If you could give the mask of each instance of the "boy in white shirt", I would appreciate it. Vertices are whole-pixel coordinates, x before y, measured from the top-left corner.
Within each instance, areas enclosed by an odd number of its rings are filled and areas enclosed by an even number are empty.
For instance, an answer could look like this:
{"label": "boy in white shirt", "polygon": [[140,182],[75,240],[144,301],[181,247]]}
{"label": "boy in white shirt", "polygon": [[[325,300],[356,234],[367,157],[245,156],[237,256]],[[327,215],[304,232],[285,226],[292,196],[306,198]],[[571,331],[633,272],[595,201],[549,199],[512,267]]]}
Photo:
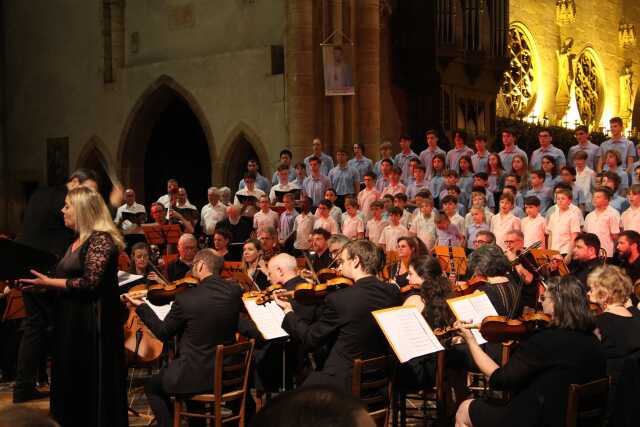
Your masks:
{"label": "boy in white shirt", "polygon": [[595,209],[586,216],[584,226],[584,231],[595,234],[599,238],[601,245],[605,250],[608,258],[612,257],[614,253],[614,243],[620,231],[620,215],[618,211],[609,205],[610,200],[613,194],[609,188],[603,187],[599,187],[594,191],[592,203]]}
{"label": "boy in white shirt", "polygon": [[579,210],[575,208],[572,209],[572,191],[566,188],[560,188],[556,189],[556,203],[557,207],[549,217],[547,223],[547,231],[549,235],[549,249],[556,250],[562,255],[572,254],[575,237],[580,233],[581,229],[582,216]]}
{"label": "boy in white shirt", "polygon": [[257,232],[267,227],[272,227],[276,230],[278,229],[279,221],[279,217],[278,213],[270,209],[270,203],[269,199],[265,194],[259,198],[258,205],[260,209],[254,216],[253,221],[253,227]]}
{"label": "boy in white shirt", "polygon": [[382,190],[382,196],[389,194],[393,196],[398,193],[406,193],[406,186],[400,182],[400,179],[402,174],[402,170],[398,167],[394,166],[391,171],[389,178],[389,185]]}
{"label": "boy in white shirt", "polygon": [[409,236],[408,229],[400,224],[400,219],[402,215],[402,211],[396,207],[392,207],[389,211],[390,224],[385,227],[382,232],[378,242],[379,246],[387,252],[392,251],[397,251],[398,247],[397,241],[401,237],[405,237]]}
{"label": "boy in white shirt", "polygon": [[504,192],[500,198],[499,205],[500,210],[498,214],[494,215],[491,221],[491,232],[496,236],[496,244],[504,251],[508,250],[504,241],[507,233],[511,230],[520,230],[521,226],[520,219],[514,215],[513,216],[512,210],[514,206],[514,199],[512,195]]}
{"label": "boy in white shirt", "polygon": [[399,193],[394,195],[394,206],[401,210],[402,214],[400,221],[401,225],[408,229],[410,225],[410,221],[412,216],[410,212],[405,209],[407,204],[407,196],[403,193]]}
{"label": "boy in white shirt", "polygon": [[329,232],[331,234],[339,234],[339,229],[337,224],[330,214],[332,206],[332,202],[326,199],[320,201],[316,210],[316,219],[314,223],[313,229],[322,228]]}
{"label": "boy in white shirt", "polygon": [[527,247],[537,242],[542,242],[540,249],[546,249],[546,222],[544,217],[539,213],[540,207],[540,200],[534,196],[525,197],[525,211],[527,216],[521,219],[521,230],[523,234],[523,238],[524,246]]}
{"label": "boy in white shirt", "polygon": [[423,242],[429,250],[432,250],[435,245],[436,239],[436,230],[433,212],[433,198],[424,198],[419,209],[414,216],[412,220],[410,230],[409,229],[410,235],[415,236]]}
{"label": "boy in white shirt", "polygon": [[342,228],[342,234],[351,239],[360,239],[364,237],[364,223],[358,214],[358,203],[352,198],[346,198],[345,203],[346,214],[343,219]]}
{"label": "boy in white shirt", "polygon": [[382,218],[383,214],[384,206],[383,202],[378,200],[372,203],[371,206],[372,217],[366,224],[366,235],[368,239],[377,245],[380,239],[383,229],[388,225],[388,221],[387,221]]}
{"label": "boy in white shirt", "polygon": [[[486,207],[486,194],[480,187],[475,187],[471,194],[471,208],[479,208],[483,210],[483,217],[485,222],[489,227],[491,219],[494,215],[489,208]],[[470,212],[465,215],[465,229],[469,226],[474,222]]]}
{"label": "boy in white shirt", "polygon": [[294,190],[298,190],[300,187],[293,183],[290,183],[289,180],[290,169],[287,165],[281,164],[277,170],[277,174],[279,181],[279,183],[271,187],[269,198],[272,204],[276,204],[280,206],[284,204],[281,202],[277,202],[277,197],[276,192],[280,192],[285,193]]}
{"label": "boy in white shirt", "polygon": [[634,184],[629,187],[628,195],[628,199],[630,203],[630,207],[623,212],[621,216],[622,228],[625,230],[632,230],[640,233],[640,184]]}
{"label": "boy in white shirt", "polygon": [[465,223],[464,219],[458,212],[458,199],[454,196],[448,195],[441,199],[442,210],[448,218],[451,224],[455,225],[459,233],[463,236],[465,235]]}
{"label": "boy in white shirt", "polygon": [[359,206],[365,222],[372,218],[371,208],[371,204],[381,198],[381,193],[375,188],[376,178],[375,173],[370,172],[364,175],[364,180],[365,188],[358,193],[357,200]]}
{"label": "boy in white shirt", "polygon": [[309,250],[311,246],[310,241],[310,237],[314,227],[315,217],[310,212],[313,203],[312,198],[306,197],[302,200],[301,209],[301,213],[297,215],[294,221],[294,229],[295,235],[294,248],[299,251],[305,251]]}
{"label": "boy in white shirt", "polygon": [[471,250],[475,249],[475,244],[477,233],[481,231],[489,231],[489,227],[485,220],[484,208],[480,207],[472,207],[468,215],[470,215],[472,220],[471,224],[466,227],[466,236],[467,248]]}

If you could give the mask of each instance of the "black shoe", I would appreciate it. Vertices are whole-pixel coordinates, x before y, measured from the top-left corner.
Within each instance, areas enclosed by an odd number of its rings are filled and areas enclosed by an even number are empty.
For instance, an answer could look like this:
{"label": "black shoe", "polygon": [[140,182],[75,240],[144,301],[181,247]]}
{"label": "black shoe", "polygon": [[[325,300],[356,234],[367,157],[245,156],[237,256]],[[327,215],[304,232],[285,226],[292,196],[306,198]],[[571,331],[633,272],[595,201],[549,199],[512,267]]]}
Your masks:
{"label": "black shoe", "polygon": [[21,403],[34,400],[44,399],[49,397],[49,392],[42,392],[34,388],[30,390],[24,391],[14,391],[13,396],[13,403]]}

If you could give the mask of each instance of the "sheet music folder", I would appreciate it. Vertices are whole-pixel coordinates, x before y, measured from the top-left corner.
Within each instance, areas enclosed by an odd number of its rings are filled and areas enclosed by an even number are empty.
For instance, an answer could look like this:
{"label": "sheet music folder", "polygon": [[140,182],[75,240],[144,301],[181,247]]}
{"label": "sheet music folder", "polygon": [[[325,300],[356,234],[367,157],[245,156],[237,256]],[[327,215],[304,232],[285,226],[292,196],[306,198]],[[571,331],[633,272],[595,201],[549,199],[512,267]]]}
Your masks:
{"label": "sheet music folder", "polygon": [[2,261],[2,268],[0,268],[0,280],[7,281],[22,278],[29,278],[34,276],[30,272],[31,269],[47,274],[52,272],[58,262],[58,258],[53,254],[7,239],[0,239],[0,258]]}
{"label": "sheet music folder", "polygon": [[414,306],[400,306],[374,311],[372,313],[399,361],[403,363],[417,357],[445,350],[422,315]]}
{"label": "sheet music folder", "polygon": [[290,336],[281,326],[283,320],[285,315],[283,311],[275,302],[271,301],[263,305],[258,305],[255,298],[243,297],[243,302],[248,313],[265,340],[271,340]]}
{"label": "sheet music folder", "polygon": [[[447,299],[447,303],[458,320],[467,322],[469,321],[475,324],[480,324],[485,317],[490,316],[497,316],[498,314],[485,292],[478,292],[468,295],[455,298]],[[487,342],[482,336],[477,328],[471,330],[480,345]]]}

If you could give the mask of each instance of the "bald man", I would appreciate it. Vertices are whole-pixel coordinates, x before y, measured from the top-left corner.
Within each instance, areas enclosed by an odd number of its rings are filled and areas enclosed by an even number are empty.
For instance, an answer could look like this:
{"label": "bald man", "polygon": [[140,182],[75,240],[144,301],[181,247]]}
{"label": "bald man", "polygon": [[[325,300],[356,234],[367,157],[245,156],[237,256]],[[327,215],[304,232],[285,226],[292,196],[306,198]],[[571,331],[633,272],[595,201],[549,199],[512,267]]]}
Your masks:
{"label": "bald man", "polygon": [[[146,210],[145,206],[136,202],[136,195],[134,189],[129,188],[124,191],[124,204],[118,207],[114,221],[116,224],[122,231],[125,236],[130,235],[143,235],[141,224],[146,223]],[[140,240],[135,241],[143,241],[144,237]],[[134,214],[132,215],[123,215],[126,214]],[[127,241],[127,245],[131,242]],[[134,215],[134,218],[130,218]]]}
{"label": "bald man", "polygon": [[193,262],[193,260],[198,250],[198,240],[190,233],[181,234],[178,244],[178,251],[179,257],[167,266],[167,277],[171,282],[184,278],[191,269]]}

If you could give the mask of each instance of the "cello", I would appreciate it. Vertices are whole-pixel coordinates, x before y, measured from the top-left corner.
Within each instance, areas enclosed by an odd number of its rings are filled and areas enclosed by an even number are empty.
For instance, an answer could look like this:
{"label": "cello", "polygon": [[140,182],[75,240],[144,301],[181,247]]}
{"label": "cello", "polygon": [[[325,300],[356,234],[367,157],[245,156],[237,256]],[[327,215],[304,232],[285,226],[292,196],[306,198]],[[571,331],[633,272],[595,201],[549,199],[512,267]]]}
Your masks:
{"label": "cello", "polygon": [[[164,343],[156,338],[141,320],[135,311],[135,307],[132,306],[128,308],[129,312],[128,317],[124,325],[124,343],[127,365],[142,363],[147,364],[152,363],[158,359],[162,353]],[[146,292],[147,285],[139,285],[132,288],[129,293],[134,294],[142,291]]]}

